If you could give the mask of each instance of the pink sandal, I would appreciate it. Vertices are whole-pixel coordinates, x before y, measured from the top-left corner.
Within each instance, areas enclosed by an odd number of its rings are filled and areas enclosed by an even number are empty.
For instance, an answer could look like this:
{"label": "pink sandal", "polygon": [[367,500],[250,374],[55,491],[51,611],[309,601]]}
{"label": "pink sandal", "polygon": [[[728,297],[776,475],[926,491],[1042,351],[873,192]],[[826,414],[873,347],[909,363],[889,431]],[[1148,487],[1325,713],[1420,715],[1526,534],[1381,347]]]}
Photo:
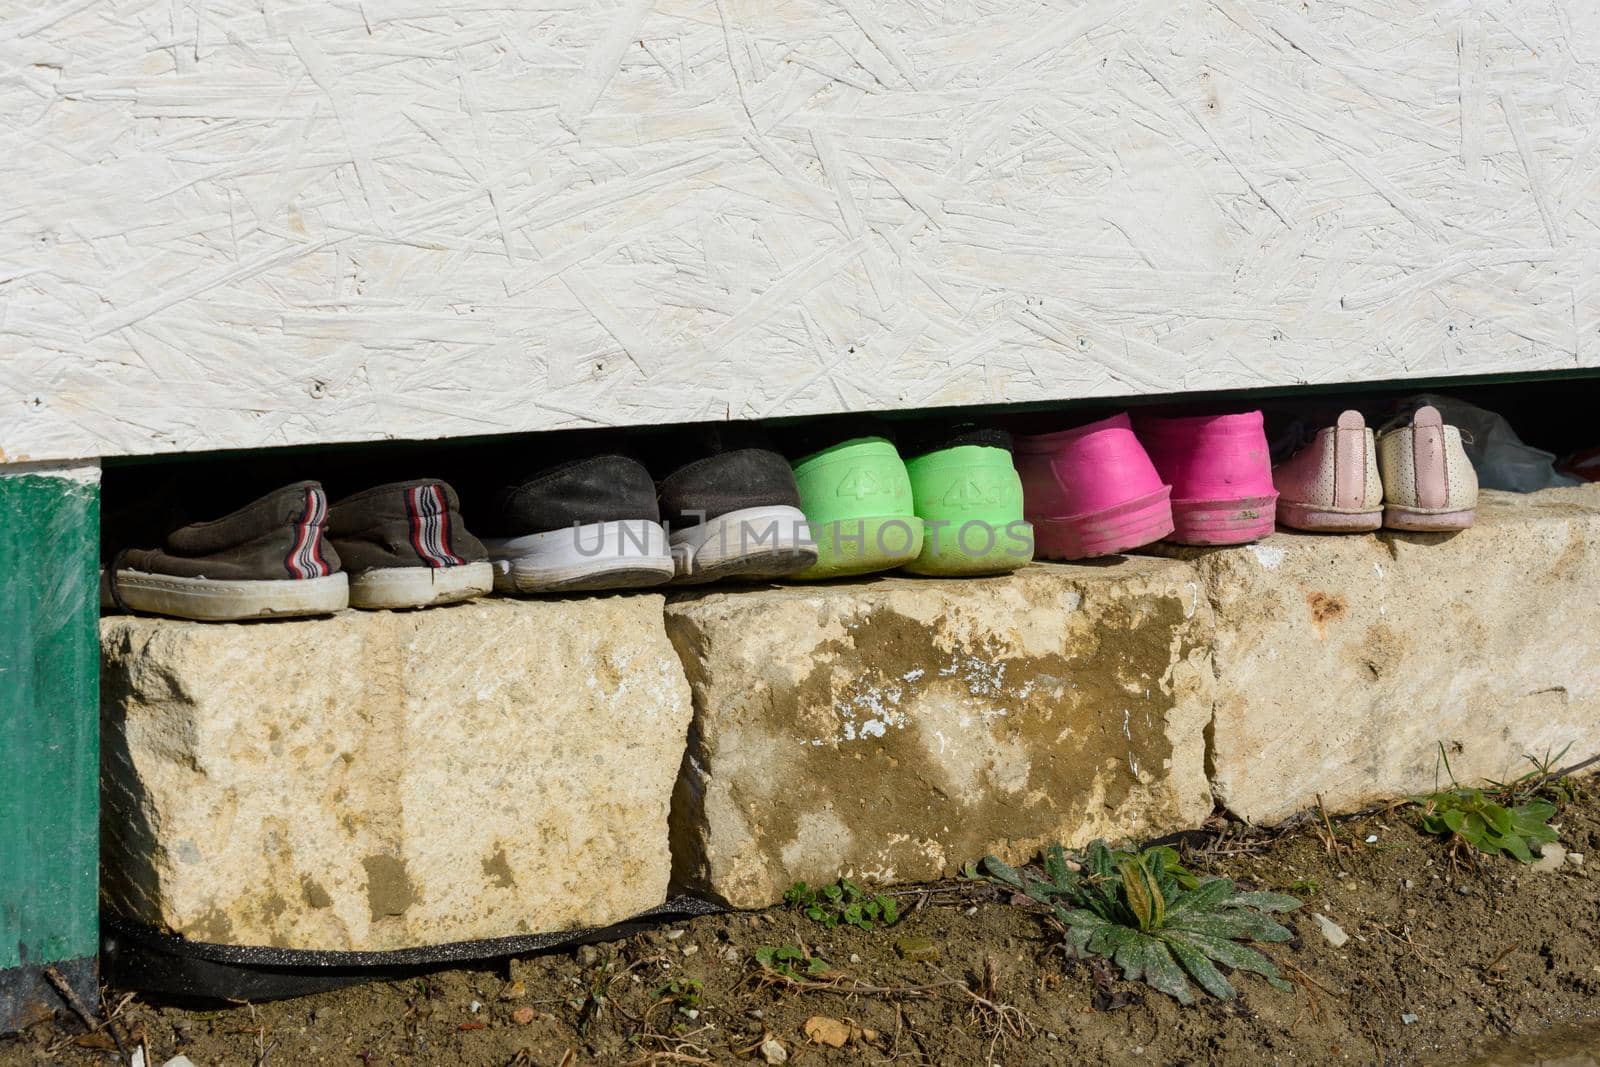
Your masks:
{"label": "pink sandal", "polygon": [[1413,531],[1456,531],[1472,526],[1478,491],[1477,475],[1464,451],[1459,428],[1443,424],[1439,410],[1426,405],[1419,408],[1406,423],[1378,434],[1377,450],[1384,491],[1383,525],[1393,529]]}

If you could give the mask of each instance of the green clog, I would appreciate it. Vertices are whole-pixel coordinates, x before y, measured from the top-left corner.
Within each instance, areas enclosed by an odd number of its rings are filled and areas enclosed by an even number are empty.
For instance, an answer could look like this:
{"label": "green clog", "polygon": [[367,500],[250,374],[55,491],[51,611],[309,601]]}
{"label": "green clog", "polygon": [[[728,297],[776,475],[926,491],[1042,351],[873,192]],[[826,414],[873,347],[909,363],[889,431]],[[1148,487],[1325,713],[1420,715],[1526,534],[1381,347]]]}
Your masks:
{"label": "green clog", "polygon": [[893,443],[884,437],[871,436],[849,439],[794,462],[794,473],[809,531],[819,550],[818,562],[791,577],[802,580],[822,580],[892,569],[918,557],[923,545],[923,524],[914,511],[912,485],[905,466]]}
{"label": "green clog", "polygon": [[977,431],[953,437],[950,444],[906,460],[916,515],[923,521],[924,535],[920,554],[903,569],[919,575],[960,576],[996,574],[1013,571],[1033,559],[1033,527],[1023,519],[1022,485],[1009,451],[1009,435],[996,431]]}

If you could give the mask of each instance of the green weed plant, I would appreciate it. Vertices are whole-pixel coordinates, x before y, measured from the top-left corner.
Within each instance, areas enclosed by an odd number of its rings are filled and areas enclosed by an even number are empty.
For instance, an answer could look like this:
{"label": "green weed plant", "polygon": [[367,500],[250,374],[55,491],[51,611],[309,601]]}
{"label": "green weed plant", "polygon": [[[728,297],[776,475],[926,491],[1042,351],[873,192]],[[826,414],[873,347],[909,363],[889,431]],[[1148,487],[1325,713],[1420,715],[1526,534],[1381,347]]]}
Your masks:
{"label": "green weed plant", "polygon": [[1290,989],[1268,957],[1240,942],[1283,942],[1293,934],[1269,916],[1301,906],[1296,897],[1268,892],[1242,892],[1226,878],[1196,876],[1183,867],[1175,850],[1162,846],[1136,852],[1111,849],[1098,839],[1072,862],[1059,844],[1047,849],[1043,858],[1043,878],[1015,870],[991,855],[982,862],[988,877],[1046,907],[1067,928],[1066,949],[1077,958],[1104,957],[1118,965],[1128,980],[1141,981],[1187,1005],[1194,1001],[1189,979],[1218,999],[1231,999],[1237,994],[1221,968],[1254,972],[1278,989]]}
{"label": "green weed plant", "polygon": [[893,926],[900,918],[898,906],[892,898],[882,894],[872,894],[851,879],[843,878],[836,883],[812,889],[804,881],[796,882],[785,894],[785,902],[801,910],[807,917],[831,930],[842,924],[870,932],[880,926]]}
{"label": "green weed plant", "polygon": [[764,970],[780,977],[796,981],[826,974],[830,971],[829,965],[820,958],[808,956],[803,950],[792,945],[759,947],[754,954],[755,962]]}
{"label": "green weed plant", "polygon": [[1550,767],[1560,756],[1541,761],[1528,755],[1535,769],[1510,782],[1490,782],[1487,789],[1463,786],[1455,779],[1442,744],[1440,754],[1451,788],[1409,798],[1420,806],[1419,825],[1424,832],[1447,839],[1453,854],[1464,848],[1485,856],[1507,855],[1524,864],[1532,863],[1544,845],[1556,842],[1559,833],[1548,824],[1558,808],[1547,796],[1562,796],[1559,780],[1553,788]]}

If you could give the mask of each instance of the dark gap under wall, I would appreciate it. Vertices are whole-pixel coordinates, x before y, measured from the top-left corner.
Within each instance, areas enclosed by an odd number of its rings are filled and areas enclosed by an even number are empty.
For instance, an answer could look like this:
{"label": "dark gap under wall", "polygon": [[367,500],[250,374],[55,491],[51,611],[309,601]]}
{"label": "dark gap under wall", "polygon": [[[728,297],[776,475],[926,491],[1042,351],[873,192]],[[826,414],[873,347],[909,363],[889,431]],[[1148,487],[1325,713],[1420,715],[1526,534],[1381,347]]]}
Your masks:
{"label": "dark gap under wall", "polygon": [[1465,379],[1176,394],[1015,405],[997,405],[776,419],[760,422],[593,428],[427,441],[390,441],[108,459],[104,466],[102,492],[102,552],[107,557],[122,547],[158,545],[166,532],[186,522],[219,517],[278,486],[302,479],[321,480],[332,500],[385,481],[439,476],[458,488],[467,524],[486,512],[493,490],[557,460],[619,449],[636,455],[658,477],[705,452],[707,433],[734,428],[760,432],[793,457],[836,427],[875,421],[903,439],[956,423],[976,422],[1026,434],[1062,429],[1130,408],[1152,406],[1190,413],[1263,409],[1270,441],[1280,439],[1296,420],[1326,426],[1346,407],[1357,408],[1377,428],[1403,400],[1424,391],[1448,395],[1504,415],[1525,443],[1561,455],[1600,445],[1600,422],[1593,413],[1600,396],[1600,374],[1492,379]]}

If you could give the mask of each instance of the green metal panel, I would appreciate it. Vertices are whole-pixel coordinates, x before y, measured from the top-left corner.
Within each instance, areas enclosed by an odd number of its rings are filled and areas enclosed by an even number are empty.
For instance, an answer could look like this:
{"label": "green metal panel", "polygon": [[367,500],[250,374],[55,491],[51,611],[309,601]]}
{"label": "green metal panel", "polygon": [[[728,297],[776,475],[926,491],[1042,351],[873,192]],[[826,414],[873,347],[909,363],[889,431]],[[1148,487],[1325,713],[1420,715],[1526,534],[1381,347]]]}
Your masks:
{"label": "green metal panel", "polygon": [[99,491],[96,467],[89,466],[89,480],[44,473],[13,474],[0,467],[0,1033],[29,1022],[40,1005],[65,1007],[43,972],[49,967],[68,979],[88,1006],[94,1004],[98,879],[98,594]]}

